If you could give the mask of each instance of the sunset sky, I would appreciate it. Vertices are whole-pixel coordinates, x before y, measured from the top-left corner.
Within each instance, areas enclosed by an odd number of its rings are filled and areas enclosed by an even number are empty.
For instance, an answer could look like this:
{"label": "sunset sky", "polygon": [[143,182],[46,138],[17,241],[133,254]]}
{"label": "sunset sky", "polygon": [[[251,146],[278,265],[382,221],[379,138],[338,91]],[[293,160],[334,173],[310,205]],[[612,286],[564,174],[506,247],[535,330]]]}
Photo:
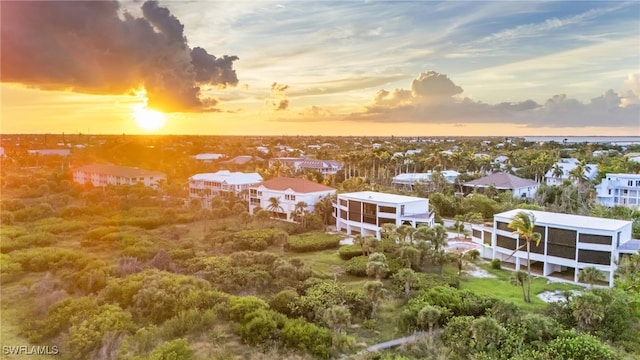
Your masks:
{"label": "sunset sky", "polygon": [[[0,2],[1,133],[134,133],[238,135],[498,135],[640,135],[640,2],[476,1],[470,2],[400,1],[192,1]],[[167,122],[155,131],[145,129],[139,118],[144,106],[163,112]]]}

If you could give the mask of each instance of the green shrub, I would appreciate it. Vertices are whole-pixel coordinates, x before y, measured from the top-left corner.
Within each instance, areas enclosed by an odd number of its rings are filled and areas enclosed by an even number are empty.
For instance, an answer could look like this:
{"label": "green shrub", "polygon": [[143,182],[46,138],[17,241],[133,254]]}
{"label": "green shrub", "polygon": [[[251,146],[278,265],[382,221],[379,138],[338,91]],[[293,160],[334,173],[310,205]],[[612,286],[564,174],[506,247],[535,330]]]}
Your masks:
{"label": "green shrub", "polygon": [[229,244],[230,248],[236,251],[244,251],[248,250],[253,251],[262,251],[274,243],[274,236],[282,231],[278,229],[253,229],[236,232],[222,231],[216,231],[207,236],[207,240],[209,240],[219,244]]}
{"label": "green shrub", "polygon": [[498,259],[492,259],[490,265],[492,269],[501,269],[501,261]]}
{"label": "green shrub", "polygon": [[148,360],[188,360],[193,359],[194,355],[194,351],[190,348],[188,342],[184,339],[176,339],[171,341],[164,343],[157,348],[153,350],[149,356]]}
{"label": "green shrub", "polygon": [[33,221],[51,216],[53,213],[53,209],[51,205],[47,203],[39,203],[36,205],[30,206],[13,212],[14,220],[20,222]]}
{"label": "green shrub", "polygon": [[339,256],[344,260],[348,260],[354,257],[363,255],[363,252],[361,247],[357,245],[345,245],[340,247],[339,252]]}
{"label": "green shrub", "polygon": [[53,221],[47,221],[43,224],[38,224],[35,228],[40,231],[46,231],[54,234],[67,233],[79,230],[85,229],[88,225],[88,223],[84,221],[74,220],[63,220],[58,218],[54,218]]}
{"label": "green shrub", "polygon": [[84,238],[86,239],[93,240],[97,240],[103,238],[105,235],[119,231],[119,228],[115,226],[101,226],[90,230],[85,233]]}
{"label": "green shrub", "polygon": [[17,276],[21,274],[23,270],[21,264],[13,259],[10,255],[0,254],[0,279],[3,283],[14,280]]}
{"label": "green shrub", "polygon": [[357,256],[359,257],[354,257],[347,261],[345,265],[345,269],[346,273],[354,276],[365,277],[367,276],[366,271],[367,266],[368,258],[367,256]]}
{"label": "green shrub", "polygon": [[56,240],[55,236],[48,232],[35,232],[35,233],[19,236],[13,239],[3,240],[0,244],[0,253],[8,253],[12,251],[29,248],[36,247],[47,246],[53,244]]}
{"label": "green shrub", "polygon": [[305,233],[303,234],[290,236],[288,241],[289,249],[295,252],[310,252],[328,249],[338,248],[341,236],[336,234],[314,233]]}
{"label": "green shrub", "polygon": [[27,229],[22,227],[16,226],[7,225],[3,225],[0,229],[0,233],[3,237],[13,238],[24,235],[28,234],[28,233]]}
{"label": "green shrub", "polygon": [[24,201],[21,199],[3,199],[0,203],[0,209],[2,212],[9,211],[14,211],[23,209],[25,206]]}
{"label": "green shrub", "polygon": [[301,319],[286,320],[281,333],[281,338],[282,342],[285,347],[307,351],[321,358],[328,358],[330,354],[329,350],[331,346],[332,338],[331,332],[327,329],[316,326]]}
{"label": "green shrub", "polygon": [[83,252],[69,249],[53,248],[40,248],[19,250],[12,253],[12,258],[21,265],[24,270],[32,272],[55,271],[63,268],[80,269],[85,267],[89,263],[89,258]]}
{"label": "green shrub", "polygon": [[211,327],[215,324],[217,316],[215,310],[209,309],[202,312],[196,309],[189,309],[179,313],[175,316],[168,320],[162,325],[161,332],[166,340],[183,336],[189,333],[194,333]]}
{"label": "green shrub", "polygon": [[268,309],[269,305],[263,300],[257,297],[253,296],[246,296],[240,297],[232,298],[230,302],[230,306],[228,310],[228,315],[229,319],[239,322],[243,321],[246,315],[254,311],[262,309],[264,310]]}

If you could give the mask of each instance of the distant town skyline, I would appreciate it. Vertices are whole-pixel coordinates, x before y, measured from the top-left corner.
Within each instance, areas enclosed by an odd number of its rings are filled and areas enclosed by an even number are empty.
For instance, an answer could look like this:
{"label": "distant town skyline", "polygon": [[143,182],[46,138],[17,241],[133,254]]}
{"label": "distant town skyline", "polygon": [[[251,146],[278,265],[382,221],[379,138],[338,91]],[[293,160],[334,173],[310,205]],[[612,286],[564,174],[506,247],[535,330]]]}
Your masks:
{"label": "distant town skyline", "polygon": [[447,1],[346,1],[342,2],[258,1],[145,1],[115,1],[29,2],[1,1],[1,53],[1,110],[0,133],[55,133],[253,135],[542,136],[640,136],[640,3],[636,1]]}

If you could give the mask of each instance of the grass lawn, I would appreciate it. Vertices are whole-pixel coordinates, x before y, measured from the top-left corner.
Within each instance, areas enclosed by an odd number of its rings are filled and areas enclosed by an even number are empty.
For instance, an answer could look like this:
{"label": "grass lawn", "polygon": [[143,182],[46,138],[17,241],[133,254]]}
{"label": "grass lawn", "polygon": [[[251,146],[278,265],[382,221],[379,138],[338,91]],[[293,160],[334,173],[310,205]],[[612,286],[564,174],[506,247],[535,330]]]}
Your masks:
{"label": "grass lawn", "polygon": [[468,276],[462,276],[460,284],[461,289],[468,289],[481,294],[497,298],[514,303],[526,310],[538,312],[545,310],[547,304],[535,295],[546,291],[567,290],[578,290],[583,288],[577,285],[564,283],[553,282],[549,283],[547,279],[533,276],[531,280],[531,305],[524,302],[522,288],[511,284],[510,279],[512,271],[491,269],[487,266],[483,266],[489,273],[495,275],[497,278],[476,278]]}

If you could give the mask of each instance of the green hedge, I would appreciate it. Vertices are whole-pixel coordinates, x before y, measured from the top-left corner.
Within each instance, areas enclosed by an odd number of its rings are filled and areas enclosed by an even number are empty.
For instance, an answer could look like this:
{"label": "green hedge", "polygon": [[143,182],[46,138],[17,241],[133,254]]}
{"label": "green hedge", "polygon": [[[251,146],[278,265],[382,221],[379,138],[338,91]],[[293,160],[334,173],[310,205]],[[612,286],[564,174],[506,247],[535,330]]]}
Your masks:
{"label": "green hedge", "polygon": [[341,237],[341,235],[320,233],[305,233],[303,234],[290,236],[288,241],[289,249],[295,252],[309,252],[322,250],[336,248],[338,248]]}
{"label": "green hedge", "polygon": [[357,245],[345,245],[340,247],[339,252],[339,256],[344,260],[348,260],[357,256],[362,256],[363,252],[361,246]]}
{"label": "green hedge", "polygon": [[368,258],[367,256],[358,256],[354,257],[347,261],[345,268],[346,268],[346,273],[354,276],[365,277],[367,276],[366,271],[367,266]]}

